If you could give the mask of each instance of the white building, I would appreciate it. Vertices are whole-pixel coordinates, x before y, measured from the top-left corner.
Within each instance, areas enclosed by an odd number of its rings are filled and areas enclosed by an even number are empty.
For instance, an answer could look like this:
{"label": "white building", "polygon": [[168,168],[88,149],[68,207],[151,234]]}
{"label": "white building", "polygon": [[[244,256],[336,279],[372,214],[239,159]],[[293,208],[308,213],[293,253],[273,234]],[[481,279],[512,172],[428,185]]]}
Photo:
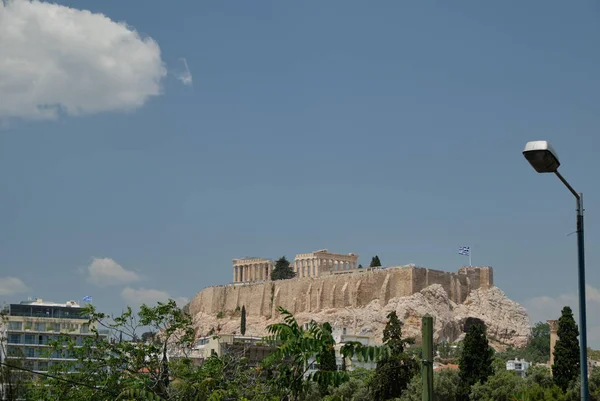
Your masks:
{"label": "white building", "polygon": [[510,360],[506,362],[506,370],[514,371],[522,377],[525,377],[527,369],[531,366],[531,363],[517,358],[514,360]]}
{"label": "white building", "polygon": [[[70,336],[76,346],[81,346],[85,338],[94,335],[88,322],[89,317],[83,313],[83,308],[73,300],[63,303],[44,302],[41,298],[30,301],[24,301],[18,304],[9,304],[8,313],[0,329],[0,361],[15,359],[21,360],[25,368],[40,372],[47,372],[52,364],[68,361],[75,362],[75,358],[70,350],[52,350],[50,344],[60,336]],[[99,331],[99,335],[108,337],[108,330]]]}

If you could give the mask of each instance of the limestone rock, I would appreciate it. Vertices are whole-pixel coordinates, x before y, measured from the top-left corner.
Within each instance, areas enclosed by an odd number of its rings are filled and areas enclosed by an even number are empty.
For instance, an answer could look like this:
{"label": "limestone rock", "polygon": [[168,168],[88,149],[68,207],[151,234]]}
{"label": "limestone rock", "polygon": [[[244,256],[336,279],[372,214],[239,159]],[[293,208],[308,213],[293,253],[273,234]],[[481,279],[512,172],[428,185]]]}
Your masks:
{"label": "limestone rock", "polygon": [[[471,291],[464,303],[458,304],[451,300],[441,284],[433,284],[414,294],[404,297],[390,298],[386,305],[381,305],[380,300],[376,299],[362,307],[326,308],[316,312],[298,312],[294,315],[300,324],[313,319],[320,323],[327,321],[336,329],[346,328],[348,334],[367,335],[373,336],[376,343],[381,343],[383,329],[387,321],[387,315],[394,310],[403,323],[403,334],[407,337],[414,337],[420,342],[421,317],[428,314],[434,317],[434,341],[445,340],[451,342],[461,339],[464,335],[462,329],[467,317],[477,317],[485,322],[492,345],[498,348],[509,346],[521,346],[526,343],[530,332],[529,318],[524,308],[506,297],[502,291],[496,287],[488,289],[478,289]],[[239,313],[226,312],[224,317],[219,319],[214,315],[199,311],[194,316],[197,337],[207,335],[211,329],[224,333],[239,333],[240,327]],[[266,326],[279,321],[279,316],[266,316],[247,314],[247,335],[262,336],[267,335]]]}

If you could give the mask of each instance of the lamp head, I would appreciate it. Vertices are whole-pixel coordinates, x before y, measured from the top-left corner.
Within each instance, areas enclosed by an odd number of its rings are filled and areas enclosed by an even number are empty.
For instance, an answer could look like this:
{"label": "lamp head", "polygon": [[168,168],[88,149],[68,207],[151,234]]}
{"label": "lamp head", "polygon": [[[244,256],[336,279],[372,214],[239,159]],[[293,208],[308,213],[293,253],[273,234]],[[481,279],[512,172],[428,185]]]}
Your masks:
{"label": "lamp head", "polygon": [[552,173],[557,172],[560,163],[556,152],[548,141],[531,141],[526,144],[523,154],[535,170],[539,173]]}

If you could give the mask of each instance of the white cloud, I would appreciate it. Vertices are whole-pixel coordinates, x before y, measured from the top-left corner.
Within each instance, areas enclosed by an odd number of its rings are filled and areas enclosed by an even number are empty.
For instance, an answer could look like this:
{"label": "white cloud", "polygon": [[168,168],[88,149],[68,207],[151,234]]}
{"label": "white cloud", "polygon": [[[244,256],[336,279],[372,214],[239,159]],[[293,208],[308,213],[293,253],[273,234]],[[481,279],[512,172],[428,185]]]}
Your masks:
{"label": "white cloud", "polygon": [[149,97],[158,95],[162,92],[160,83],[166,72],[158,44],[150,38],[142,38],[135,30],[123,23],[118,23],[101,14],[33,0],[0,0],[0,119],[10,117],[37,119],[55,118],[60,110],[69,116],[119,110],[133,110],[143,105]]}
{"label": "white cloud", "polygon": [[178,71],[174,72],[176,78],[181,81],[184,85],[188,86],[192,86],[193,82],[193,78],[188,66],[187,62],[188,61],[184,58],[179,59],[182,61],[183,67],[183,71]]}
{"label": "white cloud", "polygon": [[27,286],[25,284],[21,279],[14,277],[0,277],[0,296],[5,296],[28,292],[32,290]]}
{"label": "white cloud", "polygon": [[[546,296],[535,297],[525,301],[524,304],[533,322],[544,321],[550,319],[559,319],[561,311],[564,306],[570,306],[576,316],[578,312],[578,294],[562,294],[554,297]],[[586,297],[588,309],[590,308],[591,304],[599,304],[596,306],[600,306],[600,291],[596,288],[588,284],[586,286]]]}
{"label": "white cloud", "polygon": [[92,262],[88,267],[88,281],[99,286],[118,285],[139,281],[140,279],[139,275],[133,271],[127,270],[110,258],[94,258]]}
{"label": "white cloud", "polygon": [[[579,321],[578,294],[561,294],[553,297],[549,296],[543,296],[535,297],[525,301],[523,305],[527,310],[532,322],[534,323],[540,321],[544,322],[547,320],[556,320],[560,317],[563,306],[570,306],[574,314],[575,320]],[[596,349],[600,349],[600,316],[594,312],[600,305],[600,290],[588,284],[586,287],[586,296],[588,337],[589,345]]]}
{"label": "white cloud", "polygon": [[164,302],[170,299],[174,299],[178,306],[182,307],[189,302],[189,299],[185,297],[173,297],[168,294],[168,292],[154,289],[136,288],[127,287],[122,290],[121,294],[122,298],[126,301],[129,306],[138,306],[142,304],[153,305],[160,301],[160,302]]}

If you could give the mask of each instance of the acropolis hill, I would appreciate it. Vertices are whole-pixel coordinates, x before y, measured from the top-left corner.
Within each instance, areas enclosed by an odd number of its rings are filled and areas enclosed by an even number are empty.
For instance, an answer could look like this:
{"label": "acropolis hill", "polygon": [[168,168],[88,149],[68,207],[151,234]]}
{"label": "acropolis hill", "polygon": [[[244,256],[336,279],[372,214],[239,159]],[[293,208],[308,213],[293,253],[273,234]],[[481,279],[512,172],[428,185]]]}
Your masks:
{"label": "acropolis hill", "polygon": [[314,319],[329,321],[332,325],[352,327],[357,331],[377,336],[383,328],[386,314],[393,309],[405,324],[416,326],[420,325],[420,316],[429,313],[436,316],[436,337],[453,341],[461,335],[461,321],[470,316],[481,318],[488,324],[488,331],[512,345],[517,345],[525,341],[529,333],[529,320],[524,309],[506,297],[493,283],[493,269],[489,267],[462,267],[456,272],[447,272],[419,267],[413,265],[381,268],[356,268],[357,254],[346,255],[333,263],[327,250],[306,254],[299,254],[292,265],[298,277],[289,280],[269,281],[268,274],[272,269],[272,262],[262,258],[234,259],[234,282],[229,285],[206,288],[197,294],[189,305],[190,312],[195,319],[198,336],[218,327],[224,332],[239,331],[239,308],[246,306],[249,334],[263,335],[267,324],[278,319],[277,307],[281,306],[295,314],[299,321]]}

